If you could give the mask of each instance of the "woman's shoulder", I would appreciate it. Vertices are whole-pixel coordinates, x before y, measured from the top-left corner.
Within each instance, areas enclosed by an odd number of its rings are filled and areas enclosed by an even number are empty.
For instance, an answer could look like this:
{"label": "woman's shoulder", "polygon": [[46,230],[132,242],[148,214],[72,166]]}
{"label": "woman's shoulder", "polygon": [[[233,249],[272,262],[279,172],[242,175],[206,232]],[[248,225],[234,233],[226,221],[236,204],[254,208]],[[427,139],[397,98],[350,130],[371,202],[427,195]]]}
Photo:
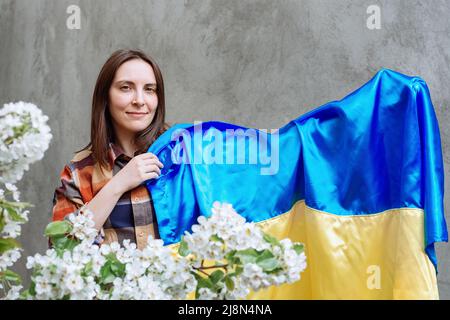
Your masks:
{"label": "woman's shoulder", "polygon": [[[89,147],[89,149],[84,149],[77,151],[75,151],[73,156],[71,160],[65,164],[63,169],[61,173],[61,177],[66,177],[67,180],[69,177],[73,177],[79,180],[81,176],[86,178],[91,177],[95,166],[94,158],[93,160],[92,152]],[[79,185],[80,181],[77,182]]]}
{"label": "woman's shoulder", "polygon": [[69,162],[77,162],[85,159],[89,157],[92,157],[92,151],[90,147],[88,148],[86,148],[79,151],[75,151],[75,153],[71,161]]}
{"label": "woman's shoulder", "polygon": [[71,160],[70,159],[70,164],[77,166],[77,167],[82,166],[93,164],[93,156],[92,151],[90,146],[75,152]]}

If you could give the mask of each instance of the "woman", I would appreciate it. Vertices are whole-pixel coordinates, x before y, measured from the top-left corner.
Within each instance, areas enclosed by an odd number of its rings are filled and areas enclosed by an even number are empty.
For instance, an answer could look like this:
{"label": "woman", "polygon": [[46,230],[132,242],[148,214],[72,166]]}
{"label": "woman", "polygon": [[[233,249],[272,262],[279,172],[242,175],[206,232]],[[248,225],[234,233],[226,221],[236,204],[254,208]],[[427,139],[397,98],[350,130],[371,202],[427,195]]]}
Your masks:
{"label": "woman", "polygon": [[101,70],[96,83],[92,103],[91,132],[90,143],[83,149],[79,151],[61,173],[61,186],[55,190],[53,202],[53,221],[62,220],[72,213],[79,214],[92,212],[96,228],[100,231],[97,243],[119,241],[129,239],[137,244],[138,248],[144,248],[149,235],[159,238],[152,200],[144,182],[159,177],[162,164],[155,155],[146,152],[148,148],[167,128],[165,122],[165,107],[163,79],[159,68],[153,59],[142,52],[133,50],[119,50],[112,54]]}

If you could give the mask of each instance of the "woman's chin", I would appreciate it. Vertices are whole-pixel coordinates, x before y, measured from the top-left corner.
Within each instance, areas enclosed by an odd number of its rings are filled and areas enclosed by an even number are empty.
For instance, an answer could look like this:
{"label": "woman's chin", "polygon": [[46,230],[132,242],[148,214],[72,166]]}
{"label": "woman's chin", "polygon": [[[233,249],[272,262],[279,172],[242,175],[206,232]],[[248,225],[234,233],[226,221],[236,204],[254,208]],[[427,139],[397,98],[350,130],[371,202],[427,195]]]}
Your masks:
{"label": "woman's chin", "polygon": [[138,133],[146,129],[150,124],[151,123],[144,123],[146,124],[138,125],[130,126],[127,128],[129,132],[130,131],[134,133]]}

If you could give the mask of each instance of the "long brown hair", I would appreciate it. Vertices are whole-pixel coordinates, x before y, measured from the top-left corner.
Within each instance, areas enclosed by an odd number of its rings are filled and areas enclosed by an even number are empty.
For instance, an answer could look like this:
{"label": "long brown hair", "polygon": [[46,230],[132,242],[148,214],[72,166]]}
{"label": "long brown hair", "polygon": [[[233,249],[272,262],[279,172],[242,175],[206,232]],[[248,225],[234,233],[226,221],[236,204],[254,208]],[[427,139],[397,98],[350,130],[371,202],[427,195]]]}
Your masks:
{"label": "long brown hair", "polygon": [[139,50],[122,49],[117,51],[112,54],[103,66],[98,76],[92,99],[91,130],[90,143],[80,151],[88,149],[90,147],[95,161],[100,164],[100,168],[107,168],[109,163],[108,152],[110,142],[115,142],[115,135],[108,106],[109,100],[109,91],[117,70],[124,63],[133,59],[139,59],[148,63],[153,69],[156,81],[156,92],[158,100],[158,104],[155,115],[150,125],[142,131],[137,133],[133,143],[137,146],[137,155],[146,152],[150,145],[164,132],[167,127],[165,123],[165,109],[164,86],[163,78],[159,67],[154,59]]}

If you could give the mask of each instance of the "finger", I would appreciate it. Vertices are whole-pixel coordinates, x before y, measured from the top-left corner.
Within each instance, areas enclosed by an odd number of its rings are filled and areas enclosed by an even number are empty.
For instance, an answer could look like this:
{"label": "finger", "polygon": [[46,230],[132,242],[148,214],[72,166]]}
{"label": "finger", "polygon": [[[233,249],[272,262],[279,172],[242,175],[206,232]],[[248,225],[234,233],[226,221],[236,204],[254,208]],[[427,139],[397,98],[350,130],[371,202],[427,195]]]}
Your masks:
{"label": "finger", "polygon": [[161,168],[165,167],[164,166],[156,157],[154,158],[146,159],[145,161],[145,165],[156,165]]}
{"label": "finger", "polygon": [[157,165],[153,164],[151,165],[149,165],[144,167],[145,173],[154,172],[158,173],[158,175],[162,174],[160,169]]}
{"label": "finger", "polygon": [[158,179],[159,177],[159,175],[157,173],[153,172],[149,173],[147,173],[146,176],[146,180],[154,179]]}
{"label": "finger", "polygon": [[152,154],[154,153],[146,152],[148,153],[144,153],[138,156],[139,157],[141,157],[143,159],[151,159],[155,158],[157,159],[156,155]]}
{"label": "finger", "polygon": [[163,168],[164,166],[158,159],[156,163],[156,164],[159,168]]}

